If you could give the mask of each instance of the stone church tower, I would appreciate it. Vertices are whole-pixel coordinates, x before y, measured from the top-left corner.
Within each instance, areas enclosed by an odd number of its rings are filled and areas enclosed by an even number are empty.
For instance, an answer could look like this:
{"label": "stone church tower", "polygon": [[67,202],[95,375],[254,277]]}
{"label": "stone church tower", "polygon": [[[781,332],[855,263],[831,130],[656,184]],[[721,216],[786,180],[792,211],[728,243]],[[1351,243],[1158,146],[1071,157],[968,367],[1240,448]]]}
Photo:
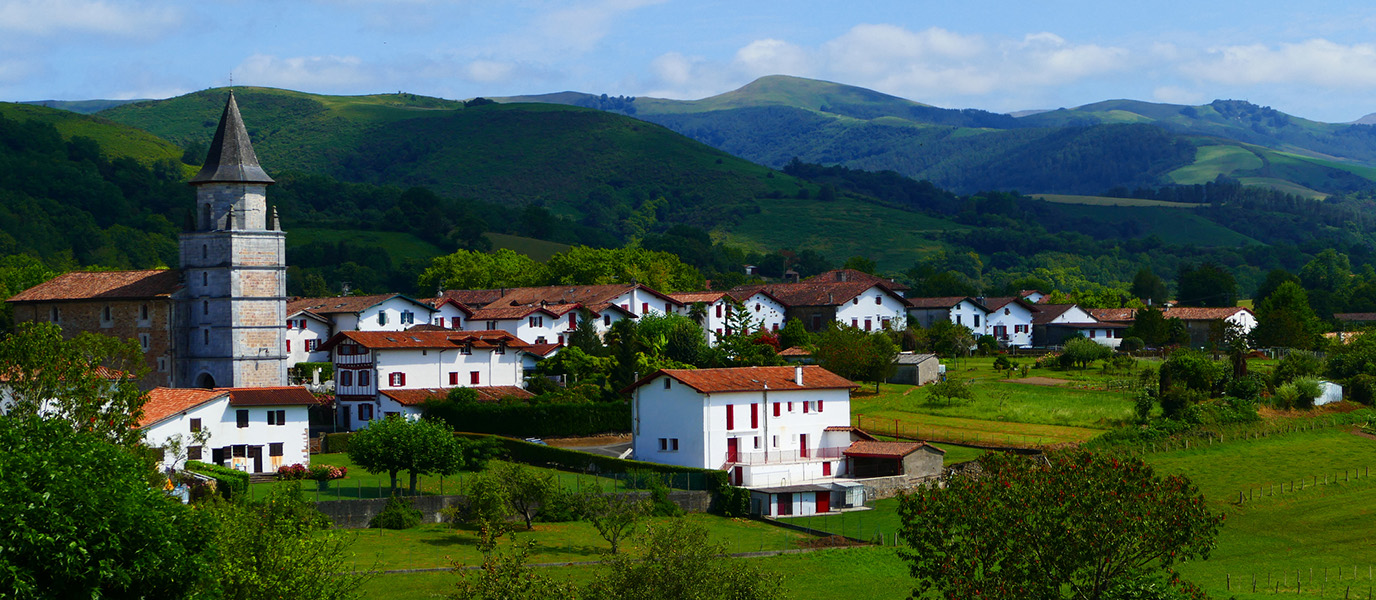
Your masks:
{"label": "stone church tower", "polygon": [[180,235],[181,270],[184,282],[178,309],[181,354],[177,366],[178,385],[186,387],[256,387],[287,385],[285,343],[285,233],[280,230],[275,211],[269,216],[266,203],[266,187],[274,182],[260,166],[231,91],[203,167],[189,182],[197,190],[195,229]]}

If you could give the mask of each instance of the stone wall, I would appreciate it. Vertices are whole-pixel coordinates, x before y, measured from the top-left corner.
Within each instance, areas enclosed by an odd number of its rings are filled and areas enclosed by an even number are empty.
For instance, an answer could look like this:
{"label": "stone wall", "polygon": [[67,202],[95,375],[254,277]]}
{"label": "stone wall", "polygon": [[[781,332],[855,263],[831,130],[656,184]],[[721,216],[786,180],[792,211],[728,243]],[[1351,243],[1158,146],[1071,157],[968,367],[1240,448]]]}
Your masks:
{"label": "stone wall", "polygon": [[[14,308],[15,322],[31,321],[40,322],[52,321],[54,307],[58,312],[57,324],[62,327],[64,337],[71,338],[82,332],[89,332],[148,343],[144,353],[144,361],[149,373],[139,382],[142,390],[160,386],[172,386],[177,341],[172,328],[174,304],[169,298],[160,297],[143,300],[102,300],[18,303]],[[104,319],[108,307],[110,319]],[[139,318],[147,311],[148,319]]]}
{"label": "stone wall", "polygon": [[[373,499],[320,501],[316,503],[318,509],[328,517],[337,528],[349,529],[366,528],[370,520],[386,506],[387,498]],[[446,496],[417,496],[408,498],[414,507],[422,512],[422,522],[435,523],[444,521],[440,511],[462,502],[463,496],[448,495]],[[686,512],[695,513],[705,512],[710,508],[711,494],[705,491],[671,491],[668,498]],[[649,497],[649,492],[630,492],[636,496]]]}
{"label": "stone wall", "polygon": [[865,485],[865,499],[867,503],[877,500],[896,496],[901,492],[911,491],[920,488],[938,484],[939,480],[936,476],[923,477],[903,475],[904,476],[883,477],[854,480]]}

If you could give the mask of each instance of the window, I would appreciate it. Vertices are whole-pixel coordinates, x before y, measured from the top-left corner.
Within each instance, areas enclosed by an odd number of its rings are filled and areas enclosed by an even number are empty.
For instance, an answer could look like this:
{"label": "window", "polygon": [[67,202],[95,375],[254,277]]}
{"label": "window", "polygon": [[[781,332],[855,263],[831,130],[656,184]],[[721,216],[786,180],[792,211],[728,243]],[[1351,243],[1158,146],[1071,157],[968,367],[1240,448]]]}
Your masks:
{"label": "window", "polygon": [[726,412],[726,429],[730,430],[734,429],[734,405],[729,404],[725,406]]}
{"label": "window", "polygon": [[759,405],[756,403],[751,403],[751,428],[754,429],[759,427],[758,420],[759,415],[758,412]]}
{"label": "window", "polygon": [[409,311],[402,311],[400,317],[400,324],[414,324],[414,312],[407,310]]}
{"label": "window", "polygon": [[643,315],[647,315],[649,310],[649,306],[648,302],[642,302],[642,309],[641,314]]}
{"label": "window", "polygon": [[771,329],[774,333],[779,331],[779,325],[776,321],[776,323],[771,324]]}
{"label": "window", "polygon": [[528,318],[528,323],[530,327],[543,327],[543,316],[532,316]]}
{"label": "window", "polygon": [[283,456],[283,448],[284,444],[279,442],[280,443],[269,443],[269,455],[273,457],[278,457]]}
{"label": "window", "polygon": [[851,327],[856,328],[858,328],[858,318],[852,318],[850,323]]}
{"label": "window", "polygon": [[480,385],[480,371],[470,371],[470,385]]}
{"label": "window", "polygon": [[819,413],[823,412],[823,400],[820,399],[816,401],[816,411]]}
{"label": "window", "polygon": [[378,313],[378,325],[383,326],[387,324],[387,314],[384,310]]}
{"label": "window", "polygon": [[772,447],[774,448],[778,448],[779,446],[779,442],[778,435],[774,435],[773,437],[772,435]]}
{"label": "window", "polygon": [[202,420],[199,418],[191,418],[190,421],[190,432],[197,432],[201,431],[202,425]]}
{"label": "window", "polygon": [[202,250],[202,259],[208,259],[208,245],[204,244],[203,243]]}
{"label": "window", "polygon": [[149,308],[147,304],[142,304],[140,307],[139,320],[149,320]]}
{"label": "window", "polygon": [[291,351],[291,341],[292,340],[289,339],[285,340],[285,348],[286,352],[290,353]]}
{"label": "window", "polygon": [[202,446],[189,446],[187,449],[187,460],[202,460]]}
{"label": "window", "polygon": [[974,327],[977,327],[976,328],[980,327],[980,317],[978,314],[974,315],[973,314],[973,319]]}
{"label": "window", "polygon": [[202,278],[203,282],[202,283],[203,287],[207,287],[208,285],[208,272],[202,272]]}
{"label": "window", "polygon": [[59,323],[61,319],[60,309],[56,307],[52,307],[50,310],[50,321],[54,323]]}
{"label": "window", "polygon": [[472,344],[468,343],[461,347],[460,350],[461,355],[472,355]]}
{"label": "window", "polygon": [[320,340],[315,339],[313,340],[306,340],[305,345],[305,350],[308,352],[312,352],[316,351],[320,344]]}
{"label": "window", "polygon": [[150,348],[151,344],[151,338],[149,334],[145,333],[141,333],[137,335],[142,352],[148,352]]}
{"label": "window", "polygon": [[811,319],[813,331],[821,329],[821,315],[814,314]]}
{"label": "window", "polygon": [[292,329],[295,322],[294,320],[287,320],[286,325],[286,329],[291,330]]}
{"label": "window", "polygon": [[1089,338],[1093,340],[1096,336],[1096,330],[1090,328],[1089,333]]}
{"label": "window", "polygon": [[875,298],[875,305],[882,305],[882,296],[877,295]]}
{"label": "window", "polygon": [[359,371],[358,376],[358,385],[364,387],[368,387],[370,384],[370,371],[363,370],[365,371]]}
{"label": "window", "polygon": [[1006,308],[1004,308],[1003,311],[1005,316],[1010,315],[1010,309]]}
{"label": "window", "polygon": [[203,328],[203,345],[208,345],[210,341],[210,332],[208,328]]}
{"label": "window", "polygon": [[611,317],[608,313],[608,315],[604,315],[604,325],[606,326],[610,326],[611,324]]}
{"label": "window", "polygon": [[459,372],[449,372],[448,377],[449,385],[453,386],[457,386],[459,383]]}
{"label": "window", "polygon": [[485,321],[485,330],[494,330],[498,329],[498,321],[493,320]]}
{"label": "window", "polygon": [[787,412],[792,413],[794,412],[794,408],[793,404],[795,404],[791,401],[787,403]]}
{"label": "window", "polygon": [[247,428],[249,425],[249,410],[236,410],[236,424],[238,428]]}
{"label": "window", "polygon": [[671,451],[679,451],[679,438],[670,438],[670,447]]}
{"label": "window", "polygon": [[389,374],[389,385],[394,387],[401,386],[405,384],[405,373],[398,372],[394,372]]}
{"label": "window", "polygon": [[159,357],[157,360],[157,367],[159,372],[167,372],[167,359],[164,357]]}
{"label": "window", "polygon": [[852,304],[854,305],[858,305],[858,296],[852,299]]}
{"label": "window", "polygon": [[668,451],[668,438],[658,438],[659,446],[659,451]]}
{"label": "window", "polygon": [[339,374],[339,386],[353,386],[353,376],[354,372],[349,370],[341,370]]}
{"label": "window", "polygon": [[494,353],[500,355],[506,354],[507,347],[505,341],[499,342],[498,346],[495,348]]}
{"label": "window", "polygon": [[956,315],[956,324],[958,325],[962,325],[962,316],[960,315]]}
{"label": "window", "polygon": [[781,416],[781,403],[777,402],[773,402],[773,417],[777,417]]}
{"label": "window", "polygon": [[753,448],[757,450],[761,448],[761,436],[753,436]]}
{"label": "window", "polygon": [[667,390],[671,388],[671,379],[667,377],[665,377],[663,383],[663,389]]}
{"label": "window", "polygon": [[107,323],[112,321],[112,312],[110,306],[107,305],[102,308],[102,315],[101,317],[102,321],[107,322]]}
{"label": "window", "polygon": [[755,305],[755,312],[759,312],[762,308],[761,304],[757,302]]}
{"label": "window", "polygon": [[867,317],[864,321],[864,331],[872,331],[872,319]]}
{"label": "window", "polygon": [[716,310],[716,317],[718,318],[722,318],[723,314],[723,307],[721,304],[717,304],[715,308]]}
{"label": "window", "polygon": [[285,410],[267,410],[267,425],[281,426],[285,425]]}
{"label": "window", "polygon": [[358,421],[371,421],[373,417],[373,406],[370,404],[364,403],[358,405]]}
{"label": "window", "polygon": [[825,478],[831,476],[832,470],[831,466],[831,462],[827,461],[822,463],[822,474]]}
{"label": "window", "polygon": [[808,414],[810,410],[811,401],[803,401],[802,404],[802,411],[804,414]]}
{"label": "window", "polygon": [[203,311],[203,315],[208,315],[208,300],[203,300],[202,305]]}

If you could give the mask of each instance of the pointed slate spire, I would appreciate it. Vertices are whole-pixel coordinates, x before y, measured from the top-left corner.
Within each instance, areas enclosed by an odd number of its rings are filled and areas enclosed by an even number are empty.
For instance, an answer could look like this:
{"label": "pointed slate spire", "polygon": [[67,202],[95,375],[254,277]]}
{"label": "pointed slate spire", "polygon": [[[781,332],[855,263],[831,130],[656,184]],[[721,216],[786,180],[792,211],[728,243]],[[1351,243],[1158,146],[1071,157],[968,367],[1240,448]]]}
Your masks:
{"label": "pointed slate spire", "polygon": [[243,123],[234,95],[231,90],[203,167],[188,183],[194,184],[219,183],[253,183],[270,184],[275,183],[260,166]]}

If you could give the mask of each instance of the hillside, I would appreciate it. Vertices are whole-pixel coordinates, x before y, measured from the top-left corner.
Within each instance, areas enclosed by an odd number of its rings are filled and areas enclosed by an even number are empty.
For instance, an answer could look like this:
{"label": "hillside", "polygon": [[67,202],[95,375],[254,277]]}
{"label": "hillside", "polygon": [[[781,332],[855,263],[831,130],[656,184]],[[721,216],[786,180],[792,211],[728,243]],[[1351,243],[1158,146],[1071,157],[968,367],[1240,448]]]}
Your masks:
{"label": "hillside", "polygon": [[[1240,101],[1220,101],[1196,107],[1118,100],[1053,111],[1024,111],[1019,117],[982,111],[939,108],[857,87],[794,77],[769,76],[727,93],[699,100],[609,97],[574,93],[503,99],[514,103],[536,99],[608,110],[654,122],[741,157],[777,168],[795,156],[805,161],[872,170],[891,170],[963,193],[989,189],[1068,194],[1097,194],[1112,188],[1207,182],[1221,175],[1299,195],[1317,197],[1376,188],[1376,129],[1365,125],[1318,123]],[[1244,169],[1215,159],[1224,154],[1256,156],[1255,164]]]}
{"label": "hillside", "polygon": [[110,158],[126,157],[135,159],[146,166],[161,160],[180,161],[183,151],[175,145],[135,126],[116,123],[106,119],[74,113],[67,109],[51,108],[30,104],[0,102],[0,116],[15,121],[34,121],[52,125],[65,141],[77,136],[95,140]]}

